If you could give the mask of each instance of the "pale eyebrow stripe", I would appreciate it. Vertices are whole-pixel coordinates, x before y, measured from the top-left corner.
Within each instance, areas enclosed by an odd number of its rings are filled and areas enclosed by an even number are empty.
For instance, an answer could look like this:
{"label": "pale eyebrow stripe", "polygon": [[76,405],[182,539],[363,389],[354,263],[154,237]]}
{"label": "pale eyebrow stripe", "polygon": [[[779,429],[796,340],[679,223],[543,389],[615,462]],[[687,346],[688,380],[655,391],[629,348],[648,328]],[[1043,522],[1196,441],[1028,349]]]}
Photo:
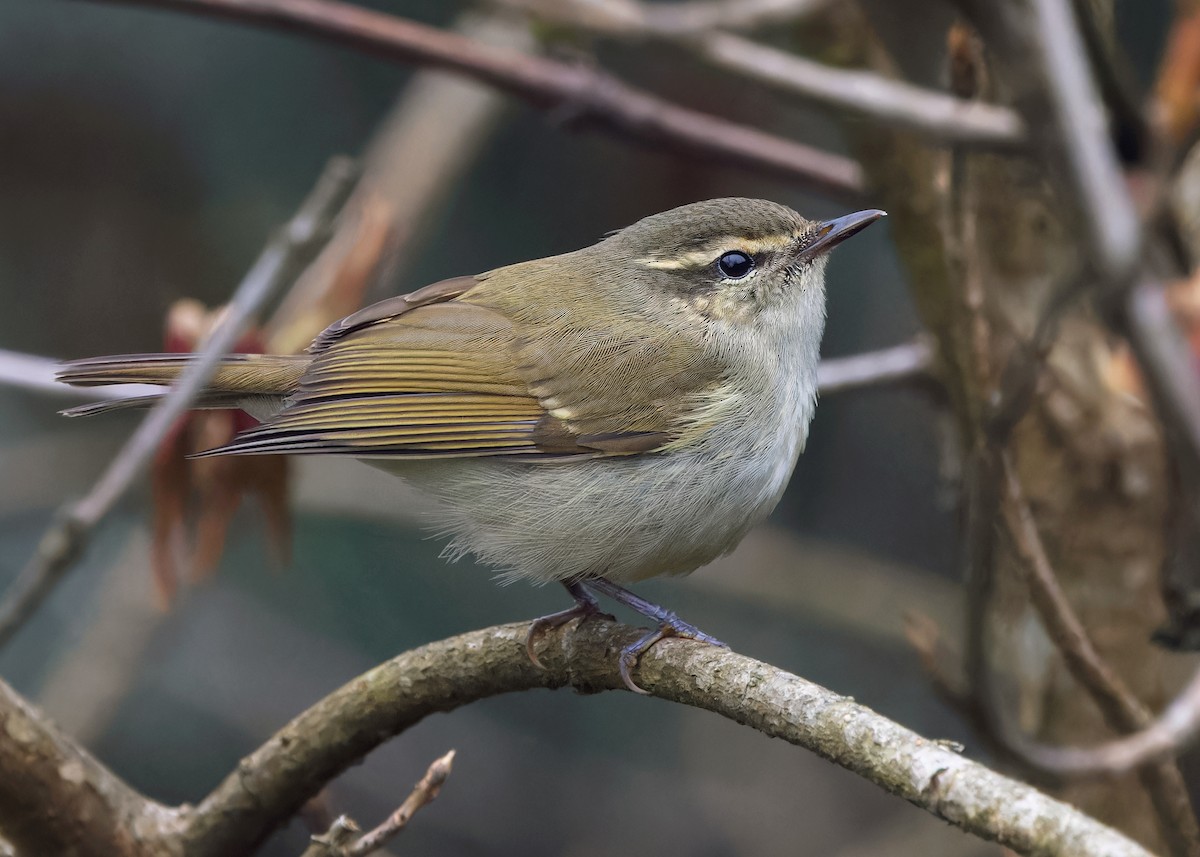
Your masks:
{"label": "pale eyebrow stripe", "polygon": [[676,270],[700,268],[709,265],[723,252],[738,250],[745,252],[752,256],[765,250],[770,251],[785,250],[792,247],[797,235],[786,235],[770,236],[759,239],[746,239],[729,236],[714,241],[700,249],[669,257],[651,257],[635,259],[636,264],[659,270]]}

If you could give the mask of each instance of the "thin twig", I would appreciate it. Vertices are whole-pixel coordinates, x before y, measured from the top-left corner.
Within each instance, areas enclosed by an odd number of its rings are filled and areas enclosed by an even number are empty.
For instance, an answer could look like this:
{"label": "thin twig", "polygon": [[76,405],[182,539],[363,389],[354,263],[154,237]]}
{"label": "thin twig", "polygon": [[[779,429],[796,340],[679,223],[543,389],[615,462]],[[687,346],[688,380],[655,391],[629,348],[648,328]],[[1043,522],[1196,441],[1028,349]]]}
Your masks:
{"label": "thin twig", "polygon": [[572,126],[583,125],[657,147],[720,160],[796,182],[838,197],[859,197],[863,188],[862,170],[855,161],[720,118],[683,107],[627,85],[600,70],[484,45],[467,37],[333,0],[96,0],[102,2],[182,11],[299,33],[350,46],[392,61],[440,68],[484,82],[568,119]]}
{"label": "thin twig", "polygon": [[[669,41],[688,49],[712,64],[799,97],[874,121],[916,131],[935,141],[1006,148],[1022,146],[1027,136],[1020,115],[1006,107],[970,101],[867,71],[835,68],[728,32],[712,32],[734,26],[740,20],[731,7],[720,10],[723,14],[706,16],[708,26],[678,26],[664,23],[660,18],[675,11],[670,4],[636,2],[631,0],[598,4],[590,0],[492,0],[503,5],[530,11],[565,25],[628,38],[654,38]],[[808,8],[793,12],[793,17],[817,11],[811,3]]]}
{"label": "thin twig", "polygon": [[800,97],[872,121],[914,131],[935,142],[1009,149],[1021,147],[1027,139],[1022,119],[1010,108],[967,100],[867,71],[835,68],[730,33],[715,33],[693,40],[692,45],[696,53],[713,64]]}
{"label": "thin twig", "polygon": [[329,225],[351,191],[356,171],[348,160],[335,157],[293,219],[265,249],[236,290],[221,321],[160,403],[154,406],[86,496],[62,508],[41,539],[34,555],[0,601],[0,646],[7,642],[36,611],[87,545],[92,531],[125,493],[154,454],[163,437],[197,397],[251,320],[273,295],[296,275],[302,261],[310,257],[327,235]]}
{"label": "thin twig", "polygon": [[1087,260],[1095,266],[1099,275],[1117,286],[1130,283],[1140,260],[1141,232],[1135,207],[1125,186],[1121,169],[1107,133],[1107,122],[1069,0],[1031,0],[1026,4],[994,3],[989,0],[957,0],[993,49],[992,54],[1003,69],[1017,105],[1036,141],[1048,155],[1067,191],[1066,200],[1079,220]]}
{"label": "thin twig", "polygon": [[[422,70],[407,81],[399,98],[374,133],[362,157],[363,175],[339,219],[336,234],[287,294],[264,328],[270,350],[298,354],[331,321],[395,292],[429,234],[447,200],[486,147],[511,103],[494,88],[435,70]],[[507,14],[467,12],[455,21],[452,29],[481,43],[519,51],[536,51],[538,47],[527,25]]]}
{"label": "thin twig", "polygon": [[1141,251],[1141,229],[1106,130],[1106,122],[1068,0],[1033,0],[1030,6],[984,0],[956,0],[989,43],[998,62],[1003,64],[1017,103],[1037,143],[1056,170],[1051,173],[1064,178],[1064,200],[1082,227],[1083,279],[1089,281],[1131,343],[1162,416],[1170,428],[1168,439],[1184,439],[1188,456],[1200,462],[1200,376],[1193,367],[1193,357],[1169,311],[1159,276],[1138,273]]}
{"label": "thin twig", "polygon": [[[922,338],[879,350],[822,360],[817,371],[820,395],[830,395],[891,385],[922,382],[932,377],[933,357],[929,344]],[[121,385],[110,387],[76,388],[57,382],[44,385],[39,382],[44,378],[51,378],[59,364],[56,360],[42,356],[0,350],[0,386],[35,389],[47,395],[75,398],[80,391],[94,399],[97,392],[118,391],[110,398],[117,399],[141,395],[143,390],[161,394],[162,388],[145,385]],[[35,382],[26,384],[16,377],[9,377],[2,370],[5,361],[11,359],[10,365],[29,372]],[[128,392],[124,387],[137,388]]]}
{"label": "thin twig", "polygon": [[344,814],[339,816],[332,822],[324,833],[312,835],[309,845],[300,857],[344,857],[346,847],[353,843],[355,839],[361,832],[359,826],[348,816]]}
{"label": "thin twig", "polygon": [[[668,3],[644,3],[637,0],[590,0],[586,5],[575,3],[576,9],[572,10],[573,22],[596,32],[627,36],[643,36],[649,34],[666,37],[678,37],[698,35],[718,28],[748,30],[796,21],[829,5],[832,0],[685,0]],[[562,14],[563,0],[504,0],[507,5],[558,21]]]}
{"label": "thin twig", "polygon": [[1039,767],[1064,776],[1125,773],[1148,763],[1161,762],[1182,751],[1200,730],[1200,671],[1156,720],[1099,656],[1053,574],[1011,461],[1006,458],[1006,524],[1022,559],[1026,561],[1026,577],[1035,604],[1051,639],[1056,643],[1076,679],[1091,693],[1113,728],[1134,734],[1091,748],[1068,748],[1026,743],[1018,749]]}
{"label": "thin twig", "polygon": [[[598,619],[547,633],[537,651],[545,669],[534,668],[525,650],[526,622],[484,629],[408,651],[360,676],[304,712],[248,757],[207,797],[194,807],[122,806],[124,831],[149,852],[155,843],[170,843],[171,852],[197,857],[248,853],[330,780],[389,738],[426,718],[495,695],[535,688],[571,688],[591,692],[623,688],[614,652],[640,638],[645,632]],[[704,709],[808,749],[977,836],[993,840],[1022,854],[1064,857],[1148,857],[1148,852],[1121,834],[1065,804],[969,760],[936,741],[927,740],[847,698],[777,668],[724,649],[686,640],[668,639],[644,654],[636,674],[639,685],[658,697]],[[19,731],[12,728],[11,709],[25,704],[0,682],[0,743],[0,823],[18,848],[34,853],[71,853],[81,857],[120,852],[81,848],[71,816],[78,792],[90,797],[82,810],[94,812],[112,784],[94,762],[69,776],[59,775],[61,763],[79,752],[42,717],[23,720]],[[37,822],[51,817],[54,823],[10,828],[12,815],[29,812],[33,803]],[[31,796],[29,783],[45,788]],[[18,776],[23,765],[35,768]]]}
{"label": "thin twig", "polygon": [[818,391],[823,396],[890,385],[919,382],[930,379],[933,360],[932,349],[924,339],[917,340],[888,348],[841,358],[833,358],[822,360],[818,368]]}
{"label": "thin twig", "polygon": [[415,813],[435,799],[451,772],[455,754],[455,750],[451,750],[431,764],[426,773],[403,803],[383,822],[374,829],[364,834],[356,841],[344,849],[346,857],[366,857],[385,845],[405,828]]}
{"label": "thin twig", "polygon": [[1087,748],[1054,747],[1037,745],[1030,748],[1030,755],[1048,769],[1070,776],[1086,776],[1124,773],[1154,761],[1176,755],[1194,744],[1200,729],[1200,669],[1187,685],[1153,722],[1140,731],[1102,744]]}
{"label": "thin twig", "polygon": [[129,384],[92,388],[72,387],[58,382],[55,378],[58,362],[47,358],[8,350],[0,349],[0,386],[13,388],[41,394],[98,400],[118,399],[158,393],[162,390],[151,385]]}
{"label": "thin twig", "polygon": [[[1151,714],[1098,652],[1062,589],[1052,568],[1011,458],[1007,453],[1001,453],[1004,499],[1001,505],[1006,528],[1021,561],[1020,568],[1043,626],[1063,658],[1070,673],[1093,699],[1109,726],[1119,732],[1130,732],[1144,727],[1150,722]],[[1138,773],[1157,813],[1164,839],[1170,843],[1173,853],[1194,857],[1200,853],[1200,832],[1185,781],[1174,759],[1162,758],[1140,769]],[[1013,750],[1029,763],[1043,770],[1062,775],[1062,771],[1044,759],[1040,746],[1022,740]]]}
{"label": "thin twig", "polygon": [[1023,491],[1010,455],[1001,452],[1004,496],[1002,511],[1007,531],[1022,562],[1019,566],[1035,607],[1050,638],[1063,656],[1071,673],[1090,694],[1114,728],[1122,730],[1137,728],[1149,722],[1150,713],[1100,655],[1058,583]]}

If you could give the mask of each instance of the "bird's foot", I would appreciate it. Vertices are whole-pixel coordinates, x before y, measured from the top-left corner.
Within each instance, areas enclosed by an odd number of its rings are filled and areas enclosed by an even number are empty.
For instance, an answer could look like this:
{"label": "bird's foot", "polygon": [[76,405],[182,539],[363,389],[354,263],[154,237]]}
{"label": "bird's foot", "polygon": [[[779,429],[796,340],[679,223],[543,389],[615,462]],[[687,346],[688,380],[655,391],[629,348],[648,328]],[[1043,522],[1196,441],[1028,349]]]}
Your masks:
{"label": "bird's foot", "polygon": [[726,648],[726,644],[688,623],[682,621],[675,613],[642,598],[627,589],[602,578],[589,579],[590,586],[639,613],[658,622],[658,627],[622,650],[619,657],[619,673],[626,687],[636,693],[645,695],[649,694],[634,682],[631,671],[637,667],[642,655],[660,641],[668,637],[679,637]]}
{"label": "bird's foot", "polygon": [[626,687],[633,692],[649,696],[649,692],[640,687],[633,679],[631,673],[637,666],[642,655],[660,641],[668,637],[677,637],[694,640],[727,649],[726,644],[691,625],[680,620],[672,613],[668,613],[668,619],[663,621],[656,630],[649,632],[641,638],[623,649],[619,657],[619,673]]}
{"label": "bird's foot", "polygon": [[545,669],[535,651],[535,644],[545,632],[559,627],[577,618],[583,620],[595,616],[615,621],[615,617],[602,611],[598,602],[581,582],[572,582],[563,584],[575,600],[575,604],[570,608],[535,619],[530,624],[525,643],[528,657],[536,668]]}

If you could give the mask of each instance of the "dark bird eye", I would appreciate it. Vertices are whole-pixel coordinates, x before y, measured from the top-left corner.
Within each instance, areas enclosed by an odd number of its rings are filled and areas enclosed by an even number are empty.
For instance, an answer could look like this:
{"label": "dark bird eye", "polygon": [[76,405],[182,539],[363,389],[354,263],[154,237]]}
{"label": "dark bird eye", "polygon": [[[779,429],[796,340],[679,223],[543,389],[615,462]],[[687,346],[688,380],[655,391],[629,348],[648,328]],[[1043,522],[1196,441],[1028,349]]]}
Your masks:
{"label": "dark bird eye", "polygon": [[754,269],[754,261],[749,255],[740,251],[730,251],[722,255],[718,260],[717,265],[718,269],[723,276],[733,279],[740,279],[749,274]]}

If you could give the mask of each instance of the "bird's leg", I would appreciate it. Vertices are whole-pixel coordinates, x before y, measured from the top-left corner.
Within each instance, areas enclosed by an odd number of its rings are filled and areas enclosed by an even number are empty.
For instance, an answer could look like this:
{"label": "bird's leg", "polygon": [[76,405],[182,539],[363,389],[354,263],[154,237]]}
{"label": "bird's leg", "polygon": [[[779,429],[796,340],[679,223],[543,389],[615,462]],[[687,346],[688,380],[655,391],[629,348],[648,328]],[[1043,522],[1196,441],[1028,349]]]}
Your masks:
{"label": "bird's leg", "polygon": [[646,617],[657,622],[659,627],[622,650],[619,661],[619,672],[626,686],[635,693],[648,694],[632,680],[631,671],[637,664],[641,656],[659,641],[670,636],[682,637],[726,648],[724,643],[681,620],[675,613],[642,598],[629,590],[603,578],[588,579],[589,586]]}
{"label": "bird's leg", "polygon": [[563,585],[575,600],[575,604],[567,609],[535,619],[531,622],[526,639],[526,648],[529,659],[538,669],[544,669],[534,650],[534,646],[540,636],[547,631],[559,627],[576,618],[585,619],[591,616],[600,616],[615,621],[615,617],[602,612],[597,600],[581,581],[563,581]]}

